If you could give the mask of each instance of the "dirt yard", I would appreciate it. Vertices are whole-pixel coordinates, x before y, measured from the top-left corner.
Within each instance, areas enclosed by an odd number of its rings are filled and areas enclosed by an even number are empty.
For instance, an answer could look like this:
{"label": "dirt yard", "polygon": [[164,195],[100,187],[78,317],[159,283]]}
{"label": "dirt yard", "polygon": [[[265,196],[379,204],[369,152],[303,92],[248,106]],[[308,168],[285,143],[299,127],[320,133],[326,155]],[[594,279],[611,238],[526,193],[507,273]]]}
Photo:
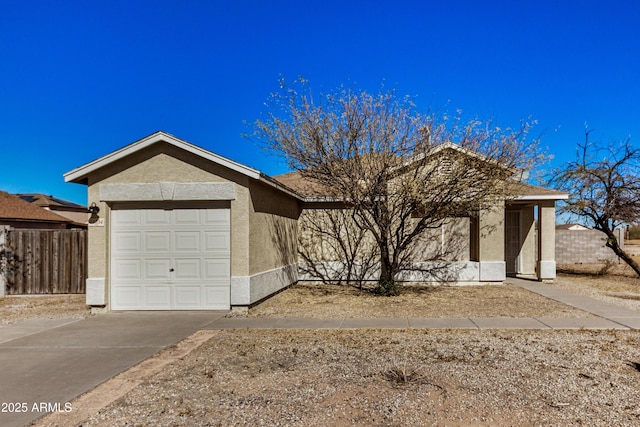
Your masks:
{"label": "dirt yard", "polygon": [[374,295],[368,291],[345,286],[300,283],[262,303],[249,311],[248,317],[310,317],[329,318],[333,317],[362,318],[386,317],[391,318],[404,318],[485,317],[593,317],[588,313],[573,308],[512,285],[459,286],[404,286],[400,296],[392,297],[382,297]]}
{"label": "dirt yard", "polygon": [[[640,426],[640,331],[507,331],[445,330],[235,330],[209,332],[212,339],[149,377],[122,397],[92,415],[82,426],[208,426],[249,425],[334,426],[356,425],[369,426],[534,426],[541,425]],[[432,289],[412,289],[396,299],[359,294],[355,289],[300,286],[291,288],[250,311],[249,316],[294,316],[321,317],[350,313],[354,316],[502,316],[586,316],[581,312],[511,286],[451,287]],[[594,289],[594,294],[620,291],[620,277],[591,279],[595,276],[562,275],[556,284],[571,289],[576,287]]]}
{"label": "dirt yard", "polygon": [[82,294],[74,294],[66,295],[41,295],[19,296],[6,296],[0,300],[0,325],[6,325],[15,323],[23,320],[41,318],[83,318],[90,315],[90,310],[85,304],[86,295]]}

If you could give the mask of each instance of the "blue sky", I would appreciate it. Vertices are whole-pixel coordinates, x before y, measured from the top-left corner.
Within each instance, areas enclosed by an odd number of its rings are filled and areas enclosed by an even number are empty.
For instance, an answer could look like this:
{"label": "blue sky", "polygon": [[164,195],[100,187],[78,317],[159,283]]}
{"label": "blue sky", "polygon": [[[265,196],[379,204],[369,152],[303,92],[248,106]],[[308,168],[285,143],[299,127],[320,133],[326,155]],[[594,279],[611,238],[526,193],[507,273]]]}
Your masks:
{"label": "blue sky", "polygon": [[640,145],[640,1],[492,1],[223,1],[0,1],[0,190],[12,192],[43,192],[85,204],[86,187],[64,182],[62,174],[160,129],[222,155],[274,175],[285,172],[284,166],[241,135],[248,130],[244,123],[257,119],[269,94],[278,89],[278,78],[304,76],[316,91],[344,84],[375,92],[381,85],[415,97],[419,109],[461,109],[465,115],[496,119],[501,126],[517,126],[521,118],[531,117],[539,122],[533,134],[541,133],[555,164],[573,158],[576,143],[582,140],[586,121],[594,139],[607,143],[630,137]]}

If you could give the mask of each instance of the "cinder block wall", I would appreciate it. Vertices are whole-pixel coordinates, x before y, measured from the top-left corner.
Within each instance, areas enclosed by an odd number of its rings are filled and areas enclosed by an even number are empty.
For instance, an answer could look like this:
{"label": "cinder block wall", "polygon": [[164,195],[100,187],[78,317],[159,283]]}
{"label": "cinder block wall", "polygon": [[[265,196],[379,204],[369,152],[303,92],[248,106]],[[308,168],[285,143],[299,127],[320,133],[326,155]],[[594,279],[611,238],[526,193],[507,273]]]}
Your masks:
{"label": "cinder block wall", "polygon": [[[606,247],[606,237],[604,233],[596,230],[556,230],[555,234],[556,244],[556,264],[584,263],[600,263],[605,260],[618,261],[617,257],[610,248]],[[624,247],[624,235],[622,229],[617,229],[616,234],[621,246]]]}

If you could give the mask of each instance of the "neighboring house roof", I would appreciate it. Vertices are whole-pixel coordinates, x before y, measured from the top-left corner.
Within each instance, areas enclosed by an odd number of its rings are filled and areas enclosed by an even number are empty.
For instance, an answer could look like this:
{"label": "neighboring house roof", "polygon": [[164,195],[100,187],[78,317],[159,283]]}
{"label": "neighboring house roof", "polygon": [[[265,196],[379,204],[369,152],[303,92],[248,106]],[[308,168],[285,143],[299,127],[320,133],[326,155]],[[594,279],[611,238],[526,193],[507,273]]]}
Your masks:
{"label": "neighboring house roof", "polygon": [[29,194],[15,194],[25,201],[44,210],[53,211],[69,220],[75,224],[83,227],[88,225],[88,214],[87,207],[73,202],[40,193],[31,193]]}
{"label": "neighboring house roof", "polygon": [[176,137],[163,131],[158,131],[150,135],[113,152],[64,174],[65,181],[84,184],[87,184],[88,175],[97,170],[155,144],[164,142],[234,171],[253,179],[261,181],[284,192],[288,193],[296,198],[300,198],[300,196],[265,174],[259,171],[214,153],[183,140]]}
{"label": "neighboring house roof", "polygon": [[68,210],[86,213],[87,207],[73,202],[58,198],[53,196],[40,193],[31,193],[27,194],[17,194],[15,195],[26,201],[42,208],[48,208],[52,210]]}
{"label": "neighboring house roof", "polygon": [[560,225],[556,225],[556,230],[569,230],[574,231],[589,230],[589,228],[584,226],[580,224],[558,224]]}
{"label": "neighboring house roof", "polygon": [[15,195],[0,191],[0,220],[15,220],[33,222],[68,223],[73,222],[53,212],[39,207],[28,202]]}

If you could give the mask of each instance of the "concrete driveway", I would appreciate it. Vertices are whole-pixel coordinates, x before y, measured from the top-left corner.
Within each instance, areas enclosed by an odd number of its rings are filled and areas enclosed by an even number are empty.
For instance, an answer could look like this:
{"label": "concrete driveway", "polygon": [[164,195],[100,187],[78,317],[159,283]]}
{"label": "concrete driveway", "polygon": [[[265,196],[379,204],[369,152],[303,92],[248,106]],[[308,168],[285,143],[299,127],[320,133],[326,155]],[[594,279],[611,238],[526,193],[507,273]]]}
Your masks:
{"label": "concrete driveway", "polygon": [[0,426],[22,426],[50,411],[74,410],[67,403],[76,397],[153,355],[165,348],[174,344],[223,316],[226,312],[120,312],[101,315],[80,320],[60,319],[33,320],[14,325],[0,327]]}

